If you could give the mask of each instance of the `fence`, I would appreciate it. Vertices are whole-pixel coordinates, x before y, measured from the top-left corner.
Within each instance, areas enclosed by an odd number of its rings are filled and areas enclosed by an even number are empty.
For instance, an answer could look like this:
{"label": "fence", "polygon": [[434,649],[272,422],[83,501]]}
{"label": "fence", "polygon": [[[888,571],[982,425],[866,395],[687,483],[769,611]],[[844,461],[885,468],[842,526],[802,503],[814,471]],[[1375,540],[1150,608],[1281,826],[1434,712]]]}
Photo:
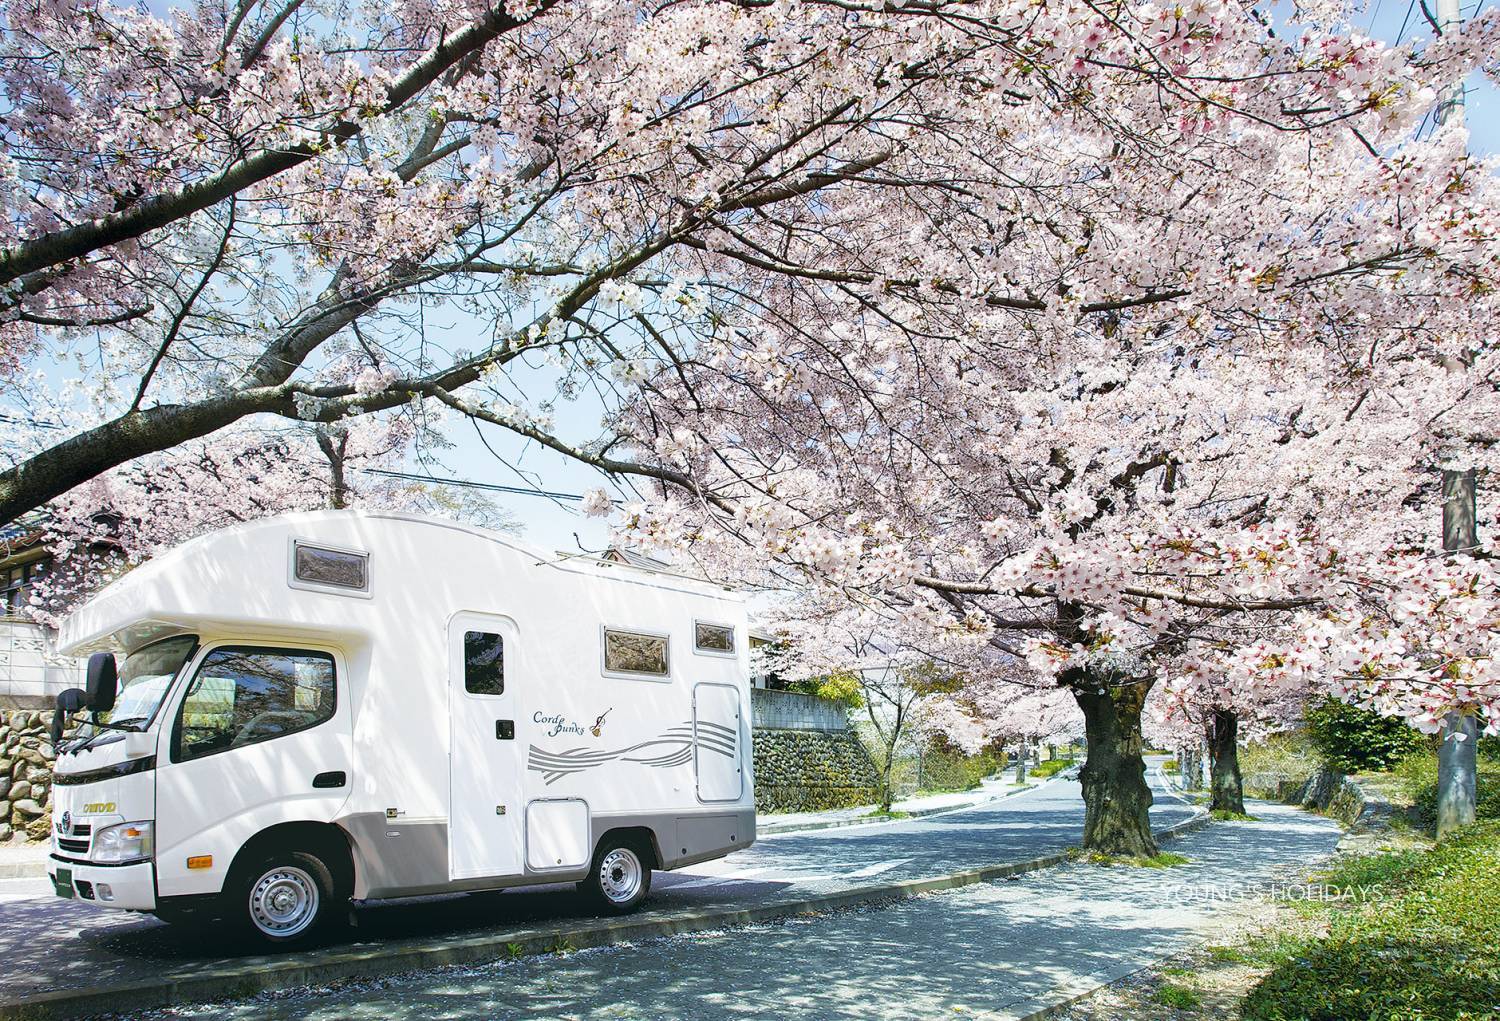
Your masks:
{"label": "fence", "polygon": [[846,731],[849,726],[845,707],[835,702],[817,696],[772,689],[754,688],[752,692],[752,711],[754,728],[758,730],[798,730],[832,732]]}
{"label": "fence", "polygon": [[21,706],[42,706],[64,689],[81,686],[83,682],[83,664],[75,659],[58,655],[55,651],[51,634],[45,627],[30,621],[0,616],[0,705]]}

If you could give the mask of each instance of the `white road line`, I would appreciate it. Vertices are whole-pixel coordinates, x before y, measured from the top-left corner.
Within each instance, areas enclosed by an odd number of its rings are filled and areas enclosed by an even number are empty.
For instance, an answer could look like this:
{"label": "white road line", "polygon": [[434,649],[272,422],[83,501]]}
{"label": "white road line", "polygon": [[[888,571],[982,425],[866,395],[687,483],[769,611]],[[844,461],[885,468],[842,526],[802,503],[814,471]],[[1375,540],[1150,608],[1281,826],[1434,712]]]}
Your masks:
{"label": "white road line", "polygon": [[841,874],[846,878],[855,879],[870,878],[905,864],[913,860],[912,858],[904,858],[877,863],[855,871]]}
{"label": "white road line", "polygon": [[704,875],[692,873],[680,873],[680,875],[695,877],[686,881],[672,884],[668,889],[679,890],[698,888],[748,880],[774,870],[777,866],[762,866],[746,869],[738,869],[718,875]]}

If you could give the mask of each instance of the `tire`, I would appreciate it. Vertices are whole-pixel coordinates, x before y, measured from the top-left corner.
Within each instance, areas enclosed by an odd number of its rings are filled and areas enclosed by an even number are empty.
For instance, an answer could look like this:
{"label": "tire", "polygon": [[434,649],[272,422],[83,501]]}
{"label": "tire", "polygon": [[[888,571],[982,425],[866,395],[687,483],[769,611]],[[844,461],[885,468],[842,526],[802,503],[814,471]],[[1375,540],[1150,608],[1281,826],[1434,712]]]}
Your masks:
{"label": "tire", "polygon": [[240,871],[226,891],[225,914],[245,937],[266,946],[285,947],[308,943],[339,911],[331,871],[317,855],[302,851],[282,851],[261,858]]}
{"label": "tire", "polygon": [[604,913],[619,915],[627,914],[636,910],[649,894],[652,875],[651,856],[642,849],[637,842],[625,837],[607,837],[600,842],[592,861],[589,874],[579,885],[579,889]]}

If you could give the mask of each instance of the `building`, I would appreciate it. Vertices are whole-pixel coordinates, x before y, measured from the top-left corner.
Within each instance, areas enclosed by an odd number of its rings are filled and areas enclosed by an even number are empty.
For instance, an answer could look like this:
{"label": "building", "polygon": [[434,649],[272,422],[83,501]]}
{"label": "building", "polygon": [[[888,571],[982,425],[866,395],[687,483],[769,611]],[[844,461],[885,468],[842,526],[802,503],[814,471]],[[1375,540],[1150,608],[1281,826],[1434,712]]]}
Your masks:
{"label": "building", "polygon": [[72,658],[56,655],[53,630],[25,616],[36,580],[50,568],[52,557],[45,541],[45,517],[33,512],[0,529],[0,708],[42,708],[50,705],[52,699],[65,688],[82,686],[83,666]]}

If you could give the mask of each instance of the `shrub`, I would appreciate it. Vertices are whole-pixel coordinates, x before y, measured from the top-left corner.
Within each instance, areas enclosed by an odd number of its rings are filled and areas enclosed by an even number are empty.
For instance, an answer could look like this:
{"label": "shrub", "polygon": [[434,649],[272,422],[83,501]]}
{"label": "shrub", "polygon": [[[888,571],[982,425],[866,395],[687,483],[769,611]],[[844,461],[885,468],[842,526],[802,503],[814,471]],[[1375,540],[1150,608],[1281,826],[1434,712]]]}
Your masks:
{"label": "shrub", "polygon": [[1327,699],[1309,708],[1305,714],[1309,734],[1319,754],[1333,768],[1346,773],[1388,769],[1412,753],[1430,748],[1430,741],[1402,721],[1332,699]]}
{"label": "shrub", "polygon": [[1062,759],[1052,759],[1041,762],[1030,770],[1032,776],[1040,778],[1049,777],[1073,765],[1072,760]]}
{"label": "shrub", "polygon": [[1247,777],[1264,774],[1303,779],[1312,775],[1320,765],[1310,739],[1305,731],[1299,730],[1271,735],[1263,741],[1245,745],[1240,751],[1239,758],[1242,774]]}
{"label": "shrub", "polygon": [[1244,1016],[1255,1021],[1342,1021],[1353,1018],[1379,1018],[1385,1021],[1477,1021],[1494,1018],[1500,999],[1500,861],[1500,823],[1490,822],[1468,827],[1430,852],[1372,856],[1341,864],[1330,873],[1329,882],[1374,882],[1384,895],[1334,909],[1327,938],[1300,941],[1251,992],[1244,1004]]}
{"label": "shrub", "polygon": [[[922,755],[920,785],[922,790],[935,792],[968,790],[978,786],[982,780],[1003,768],[1004,763],[991,753],[985,752],[970,756],[955,750],[929,749]],[[914,760],[910,765],[914,784],[917,765]]]}

